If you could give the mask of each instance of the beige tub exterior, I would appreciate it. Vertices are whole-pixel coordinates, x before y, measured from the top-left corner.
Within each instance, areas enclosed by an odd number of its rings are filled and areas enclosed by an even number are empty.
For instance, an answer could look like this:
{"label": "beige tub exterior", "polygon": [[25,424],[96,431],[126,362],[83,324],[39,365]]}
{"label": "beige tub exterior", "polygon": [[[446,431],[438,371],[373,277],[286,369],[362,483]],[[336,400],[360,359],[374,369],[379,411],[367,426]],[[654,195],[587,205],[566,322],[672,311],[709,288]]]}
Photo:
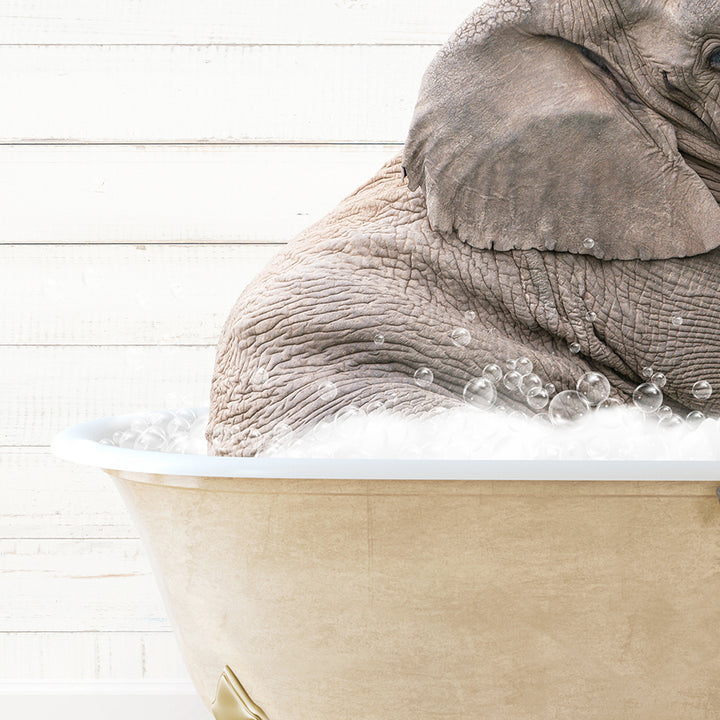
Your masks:
{"label": "beige tub exterior", "polygon": [[[207,463],[208,474],[179,472],[174,460],[166,473],[139,470],[150,454],[96,446],[90,454],[111,451],[103,464],[116,482],[144,538],[193,680],[209,705],[224,667],[229,665],[258,709],[217,714],[223,718],[266,717],[270,720],[407,720],[451,717],[460,720],[607,720],[611,719],[690,720],[720,717],[720,511],[716,493],[720,472],[712,463],[482,463],[470,464],[357,462],[354,466],[326,463],[316,479],[302,477],[312,460],[287,465],[284,477],[272,477],[272,462],[245,461],[248,477],[222,477],[222,460],[233,463],[233,476],[244,461],[222,458],[191,459],[188,464]],[[327,477],[332,468],[344,468],[340,478]],[[134,452],[132,462],[117,459]]]}

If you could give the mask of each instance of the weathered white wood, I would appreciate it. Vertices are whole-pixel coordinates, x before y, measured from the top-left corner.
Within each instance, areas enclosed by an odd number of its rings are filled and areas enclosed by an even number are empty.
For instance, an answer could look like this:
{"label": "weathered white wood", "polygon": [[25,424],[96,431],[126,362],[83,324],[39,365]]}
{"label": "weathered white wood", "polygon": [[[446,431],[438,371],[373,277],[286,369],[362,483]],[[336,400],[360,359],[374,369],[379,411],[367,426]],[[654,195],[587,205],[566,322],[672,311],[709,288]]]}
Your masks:
{"label": "weathered white wood", "polygon": [[52,718],[56,720],[128,720],[156,720],[160,718],[171,718],[175,720],[212,720],[212,715],[190,683],[57,683],[37,682],[7,685],[0,680],[0,718]]}
{"label": "weathered white wood", "polygon": [[212,720],[212,715],[203,703],[191,683],[135,683],[121,682],[107,683],[46,682],[7,683],[0,681],[0,718],[52,718],[56,720],[128,720],[155,720],[159,718],[171,718],[175,720]]}
{"label": "weathered white wood", "polygon": [[0,334],[3,344],[130,344],[184,345],[215,344],[229,312],[241,290],[252,280],[279,249],[278,245],[48,245],[0,245],[0,285],[3,289],[4,307],[0,317]]}
{"label": "weathered white wood", "polygon": [[140,632],[0,632],[0,678],[4,681],[38,680],[75,681],[119,680],[134,681],[144,680],[185,681],[189,677],[173,634],[168,629],[160,631]]}
{"label": "weathered white wood", "polygon": [[[4,312],[0,313],[0,343],[203,344],[207,347],[0,347],[0,445],[46,445],[57,430],[85,419],[122,412],[181,405],[206,404],[214,354],[213,341],[237,293],[273,251],[273,247],[172,247],[172,243],[282,243],[327,212],[401,149],[421,72],[439,44],[476,4],[465,0],[425,3],[348,0],[266,1],[108,0],[12,1],[0,4],[1,141],[59,142],[292,141],[327,143],[387,142],[395,144],[299,147],[277,145],[0,147],[0,244],[0,276]],[[100,472],[53,459],[44,448],[14,447],[0,455],[0,611],[0,679],[186,679],[145,558],[126,513],[109,481]],[[79,43],[288,44],[422,44],[426,47],[83,47],[61,47]],[[145,244],[147,248],[96,246],[105,243]],[[26,43],[56,47],[6,47]]]}
{"label": "weathered white wood", "polygon": [[174,407],[207,405],[215,351],[215,347],[89,347],[85,346],[69,347],[4,347],[0,346],[0,415],[0,445],[49,445],[56,432],[76,423],[104,416]]}
{"label": "weathered white wood", "polygon": [[399,152],[399,147],[390,145],[354,146],[10,146],[0,147],[0,195],[3,199],[3,211],[0,217],[0,243],[88,243],[92,242],[169,243],[284,242],[321,217],[373,175],[388,160]]}
{"label": "weathered white wood", "polygon": [[479,2],[475,0],[435,0],[424,2],[405,0],[305,0],[299,3],[282,0],[245,0],[238,2],[223,0],[145,0],[129,3],[125,0],[37,0],[31,3],[20,0],[6,0],[0,7],[0,43],[359,43],[412,43],[441,42]]}
{"label": "weathered white wood", "polygon": [[404,142],[423,73],[438,47],[434,46],[218,46],[185,47],[159,46],[0,46],[0,95],[3,99],[3,111],[0,117],[0,142],[271,142]]}
{"label": "weathered white wood", "polygon": [[0,540],[0,632],[41,631],[149,631],[167,629],[169,625],[147,558],[139,540],[97,539],[69,540],[21,540]]}
{"label": "weathered white wood", "polygon": [[121,720],[156,720],[160,718],[170,718],[174,720],[212,720],[212,716],[190,683],[60,683],[35,682],[18,684],[7,684],[0,681],[0,718],[52,718],[56,720]]}
{"label": "weathered white wood", "polygon": [[109,476],[95,468],[72,464],[54,457],[47,448],[0,448],[0,539],[47,538],[137,538],[138,536],[126,509]]}

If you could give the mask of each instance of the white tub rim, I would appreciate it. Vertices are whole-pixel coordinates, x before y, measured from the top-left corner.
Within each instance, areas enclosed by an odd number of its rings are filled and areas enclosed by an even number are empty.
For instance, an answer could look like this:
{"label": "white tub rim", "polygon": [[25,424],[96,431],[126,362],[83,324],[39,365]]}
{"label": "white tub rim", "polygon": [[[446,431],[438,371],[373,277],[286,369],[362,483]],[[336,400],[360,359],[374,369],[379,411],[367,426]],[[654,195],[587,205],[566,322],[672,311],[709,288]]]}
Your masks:
{"label": "white tub rim", "polygon": [[[130,425],[133,420],[148,414],[144,412],[96,419],[73,426],[59,433],[51,444],[51,452],[61,459],[110,471],[156,476],[161,484],[171,484],[169,478],[277,479],[362,480],[430,480],[471,481],[475,480],[570,481],[674,481],[679,482],[720,481],[720,461],[634,460],[475,460],[262,458],[221,457],[137,450],[101,444],[100,440]],[[198,414],[207,412],[207,408],[193,408]]]}

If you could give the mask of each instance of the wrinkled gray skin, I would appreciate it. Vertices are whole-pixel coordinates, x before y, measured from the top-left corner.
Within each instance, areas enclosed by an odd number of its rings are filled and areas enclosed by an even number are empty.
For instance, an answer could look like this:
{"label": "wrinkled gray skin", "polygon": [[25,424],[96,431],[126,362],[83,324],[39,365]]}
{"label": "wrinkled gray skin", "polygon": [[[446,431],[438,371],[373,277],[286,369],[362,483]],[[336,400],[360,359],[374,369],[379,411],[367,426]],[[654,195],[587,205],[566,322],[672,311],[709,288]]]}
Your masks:
{"label": "wrinkled gray skin", "polygon": [[[541,378],[567,390],[590,368],[607,374],[616,397],[628,402],[645,366],[666,374],[665,397],[677,409],[720,410],[720,141],[720,2],[649,0],[491,0],[480,6],[441,50],[426,73],[402,158],[391,160],[378,175],[288,245],[244,292],[228,318],[218,349],[208,429],[209,452],[219,455],[253,455],[281,420],[298,430],[351,403],[363,406],[378,400],[412,412],[461,403],[464,384],[488,363],[527,355]],[[716,391],[708,401],[695,400],[690,389],[696,380],[708,380]],[[432,367],[436,380],[428,389],[416,386],[412,374],[420,366]],[[467,347],[454,346],[449,333],[456,327],[467,327],[473,338]],[[340,391],[332,402],[320,399],[322,381],[333,381]],[[528,411],[521,397],[510,392],[498,402]],[[265,384],[251,382],[258,366],[269,371]],[[386,337],[382,346],[372,342],[377,331]],[[464,316],[469,309],[478,315],[471,323]]]}

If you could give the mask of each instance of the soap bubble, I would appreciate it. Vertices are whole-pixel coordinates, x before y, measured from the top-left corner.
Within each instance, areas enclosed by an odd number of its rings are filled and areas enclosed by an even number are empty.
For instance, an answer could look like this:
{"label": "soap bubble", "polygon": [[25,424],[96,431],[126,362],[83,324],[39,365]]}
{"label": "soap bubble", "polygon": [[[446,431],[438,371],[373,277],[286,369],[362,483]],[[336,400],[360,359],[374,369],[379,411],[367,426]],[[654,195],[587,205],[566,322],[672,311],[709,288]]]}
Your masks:
{"label": "soap bubble", "polygon": [[468,345],[471,341],[471,336],[468,330],[464,328],[454,328],[451,334],[452,343],[459,347],[464,347]]}
{"label": "soap bubble", "polygon": [[[122,442],[124,437],[128,431],[126,430],[120,430],[113,433],[111,437],[111,442],[118,447],[122,447]],[[135,437],[138,434],[134,432]],[[134,443],[134,437],[133,438]]]}
{"label": "soap bubble", "polygon": [[709,382],[702,380],[694,383],[692,387],[692,393],[695,398],[702,400],[706,400],[710,398],[712,394],[712,387]]}
{"label": "soap bubble", "polygon": [[181,416],[179,417],[173,417],[168,423],[166,429],[169,436],[173,436],[183,432],[188,432],[193,423],[193,422]]}
{"label": "soap bubble", "polygon": [[504,375],[503,380],[503,384],[506,389],[511,390],[519,389],[522,377],[519,372],[515,370],[511,370]]}
{"label": "soap bubble", "polygon": [[585,249],[593,249],[595,245],[595,240],[592,238],[588,237],[583,240],[582,244]]}
{"label": "soap bubble", "polygon": [[426,367],[420,367],[415,371],[414,376],[414,380],[417,385],[422,388],[427,388],[433,383],[434,379],[434,373],[430,368]]}
{"label": "soap bubble", "polygon": [[570,344],[569,348],[571,353],[576,354],[580,352],[581,347],[579,343],[575,342],[574,342]]}
{"label": "soap bubble", "polygon": [[665,386],[667,381],[666,377],[662,372],[657,372],[652,374],[650,381],[658,387],[661,388]]}
{"label": "soap bubble", "polygon": [[549,382],[545,384],[544,389],[547,391],[548,395],[553,395],[556,391],[556,387],[554,383],[550,382]]}
{"label": "soap bubble", "polygon": [[135,442],[141,433],[130,430],[123,431],[118,431],[114,433],[112,438],[115,445],[125,448],[134,448]]}
{"label": "soap bubble", "polygon": [[533,389],[542,389],[542,381],[538,375],[534,373],[529,373],[523,377],[520,386],[521,393],[527,396]]}
{"label": "soap bubble", "polygon": [[552,424],[560,426],[567,425],[581,418],[590,412],[590,407],[586,399],[577,392],[572,390],[566,390],[557,394],[550,402],[548,412]]}
{"label": "soap bubble", "polygon": [[683,317],[680,315],[675,315],[671,318],[671,322],[673,326],[678,327],[682,325],[683,323]]}
{"label": "soap bubble", "polygon": [[508,359],[505,364],[507,370],[515,370],[517,362],[517,360],[515,359]]}
{"label": "soap bubble", "polygon": [[650,379],[654,373],[654,372],[653,368],[648,366],[649,367],[644,367],[642,370],[642,376],[646,378]]}
{"label": "soap bubble", "polygon": [[522,376],[525,376],[533,372],[533,363],[529,358],[525,357],[521,357],[516,359],[516,365],[514,369]]}
{"label": "soap bubble", "polygon": [[319,384],[318,389],[320,393],[320,399],[327,402],[333,400],[337,397],[338,393],[337,385],[331,381],[327,381]]}
{"label": "soap bubble", "polygon": [[486,377],[472,378],[465,386],[463,392],[463,397],[466,403],[474,407],[481,409],[487,409],[493,406],[497,398],[497,391],[493,382]]}
{"label": "soap bubble", "polygon": [[464,313],[464,317],[467,322],[473,322],[476,318],[476,314],[473,310],[469,310]]}
{"label": "soap bubble", "polygon": [[251,377],[250,381],[253,386],[259,387],[266,383],[269,377],[269,374],[266,368],[259,366],[254,372]]}
{"label": "soap bubble", "polygon": [[637,408],[641,410],[645,413],[653,413],[662,405],[663,399],[663,392],[654,384],[650,382],[637,386],[633,393],[633,402]]}
{"label": "soap bubble", "polygon": [[373,336],[373,342],[374,344],[379,346],[381,345],[385,342],[385,338],[383,334],[379,332],[376,332]]}
{"label": "soap bubble", "polygon": [[169,437],[174,436],[180,433],[187,433],[193,425],[197,419],[196,413],[191,409],[179,409],[173,413],[172,418],[168,421],[166,430]]}
{"label": "soap bubble", "polygon": [[335,421],[340,421],[350,417],[361,415],[364,413],[358,406],[351,404],[342,408],[335,413],[333,417]]}
{"label": "soap bubble", "polygon": [[539,387],[535,387],[528,392],[526,399],[528,406],[534,410],[540,410],[546,407],[549,401],[549,395],[546,389]]}
{"label": "soap bubble", "polygon": [[[198,416],[193,408],[183,408],[178,410],[146,413],[133,418],[130,429],[115,431],[111,438],[107,438],[100,442],[124,448],[145,451],[180,453],[190,452],[195,453],[204,453],[206,447],[204,433],[208,415]],[[190,439],[194,444],[189,447]],[[196,442],[201,435],[201,442]]]}
{"label": "soap bubble", "polygon": [[672,408],[666,405],[662,405],[657,411],[657,418],[662,419],[667,418],[673,415]]}
{"label": "soap bubble", "polygon": [[592,323],[596,321],[597,317],[596,313],[592,311],[588,311],[590,312],[587,312],[585,317],[587,321]]}
{"label": "soap bubble", "polygon": [[495,383],[500,382],[503,376],[503,372],[501,367],[495,363],[491,363],[486,365],[483,369],[482,373],[483,377],[487,377]]}
{"label": "soap bubble", "polygon": [[596,411],[613,408],[620,407],[624,404],[620,400],[616,398],[612,398],[608,397],[608,398],[599,403],[596,408]]}
{"label": "soap bubble", "polygon": [[171,413],[174,419],[182,419],[187,422],[194,423],[198,418],[197,412],[191,408],[181,408],[176,410]]}
{"label": "soap bubble", "polygon": [[686,423],[691,429],[695,429],[700,426],[705,419],[705,415],[701,411],[695,410],[688,413],[686,417]]}
{"label": "soap bubble", "polygon": [[591,406],[595,406],[606,400],[610,394],[610,384],[608,380],[602,373],[591,371],[582,375],[578,381],[576,387],[577,391],[584,397]]}

